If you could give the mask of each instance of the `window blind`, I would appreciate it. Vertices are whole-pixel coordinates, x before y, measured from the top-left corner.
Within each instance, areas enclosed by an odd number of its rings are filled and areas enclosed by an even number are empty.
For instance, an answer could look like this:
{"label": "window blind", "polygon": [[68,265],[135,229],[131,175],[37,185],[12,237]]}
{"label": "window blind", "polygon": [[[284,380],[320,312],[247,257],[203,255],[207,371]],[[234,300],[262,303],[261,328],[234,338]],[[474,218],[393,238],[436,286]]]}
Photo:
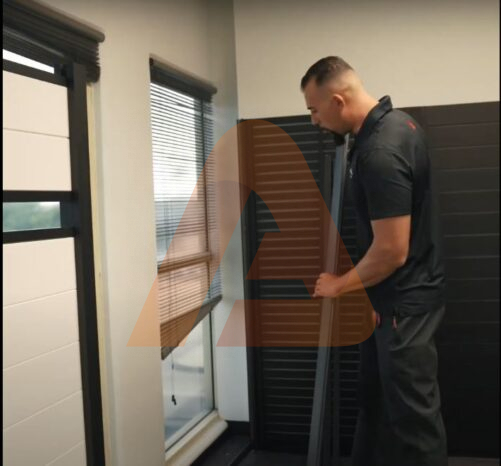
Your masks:
{"label": "window blind", "polygon": [[152,81],[151,86],[151,116],[155,207],[158,275],[158,294],[160,315],[162,354],[163,358],[187,336],[194,326],[208,314],[221,298],[221,279],[217,269],[217,231],[215,219],[214,163],[208,157],[213,145],[213,117],[211,101],[175,88],[166,84]]}
{"label": "window blind", "polygon": [[33,0],[3,0],[3,48],[10,51],[51,66],[66,63],[78,63],[85,66],[87,81],[96,82],[99,78],[100,69],[98,44],[104,40],[104,34],[65,15],[54,9]]}

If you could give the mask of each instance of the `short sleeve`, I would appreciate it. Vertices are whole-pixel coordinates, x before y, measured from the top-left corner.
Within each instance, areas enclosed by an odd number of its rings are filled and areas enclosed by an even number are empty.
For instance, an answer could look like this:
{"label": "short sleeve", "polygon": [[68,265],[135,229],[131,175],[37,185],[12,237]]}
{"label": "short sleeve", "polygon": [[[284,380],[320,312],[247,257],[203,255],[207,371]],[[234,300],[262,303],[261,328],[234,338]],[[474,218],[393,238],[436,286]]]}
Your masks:
{"label": "short sleeve", "polygon": [[404,157],[389,150],[379,149],[365,154],[360,160],[357,168],[359,179],[364,190],[367,202],[370,220],[375,220],[392,217],[410,215],[412,210],[412,169]]}

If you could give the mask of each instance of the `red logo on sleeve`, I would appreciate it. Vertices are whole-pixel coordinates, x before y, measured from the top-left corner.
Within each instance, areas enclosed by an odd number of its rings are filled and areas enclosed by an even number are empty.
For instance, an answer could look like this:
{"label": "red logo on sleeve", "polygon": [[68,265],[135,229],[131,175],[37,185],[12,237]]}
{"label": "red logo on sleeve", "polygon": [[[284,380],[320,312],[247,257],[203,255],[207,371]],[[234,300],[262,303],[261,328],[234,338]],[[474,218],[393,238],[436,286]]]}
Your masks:
{"label": "red logo on sleeve", "polygon": [[416,130],[416,127],[414,123],[410,120],[408,120],[407,123],[409,127],[413,130]]}

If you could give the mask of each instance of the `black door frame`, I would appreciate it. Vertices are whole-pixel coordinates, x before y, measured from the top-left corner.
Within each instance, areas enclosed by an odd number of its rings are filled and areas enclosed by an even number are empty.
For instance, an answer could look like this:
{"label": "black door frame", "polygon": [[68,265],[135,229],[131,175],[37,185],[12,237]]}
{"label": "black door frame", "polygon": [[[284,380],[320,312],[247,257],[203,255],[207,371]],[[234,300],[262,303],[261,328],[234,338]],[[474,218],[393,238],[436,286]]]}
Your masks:
{"label": "black door frame", "polygon": [[86,67],[75,63],[66,63],[55,67],[54,75],[30,67],[3,60],[3,70],[32,78],[67,87],[72,190],[68,192],[62,191],[3,191],[3,202],[42,202],[51,201],[60,203],[61,221],[61,228],[52,229],[12,232],[3,232],[3,244],[70,237],[74,237],[77,292],[80,355],[87,466],[105,466],[105,461],[99,352],[92,222],[87,106]]}

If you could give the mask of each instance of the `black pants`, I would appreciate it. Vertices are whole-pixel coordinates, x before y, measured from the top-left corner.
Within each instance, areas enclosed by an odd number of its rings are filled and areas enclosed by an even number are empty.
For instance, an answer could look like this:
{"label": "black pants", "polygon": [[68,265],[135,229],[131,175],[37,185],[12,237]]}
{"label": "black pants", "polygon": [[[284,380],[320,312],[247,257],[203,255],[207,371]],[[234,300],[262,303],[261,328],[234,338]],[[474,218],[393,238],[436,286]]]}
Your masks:
{"label": "black pants", "polygon": [[447,466],[447,444],[445,430],[440,410],[440,396],[437,378],[437,353],[433,336],[443,317],[445,308],[439,310],[416,316],[399,317],[396,321],[396,329],[391,317],[384,317],[369,339],[360,344],[361,359],[359,395],[360,409],[353,447],[352,466]]}

